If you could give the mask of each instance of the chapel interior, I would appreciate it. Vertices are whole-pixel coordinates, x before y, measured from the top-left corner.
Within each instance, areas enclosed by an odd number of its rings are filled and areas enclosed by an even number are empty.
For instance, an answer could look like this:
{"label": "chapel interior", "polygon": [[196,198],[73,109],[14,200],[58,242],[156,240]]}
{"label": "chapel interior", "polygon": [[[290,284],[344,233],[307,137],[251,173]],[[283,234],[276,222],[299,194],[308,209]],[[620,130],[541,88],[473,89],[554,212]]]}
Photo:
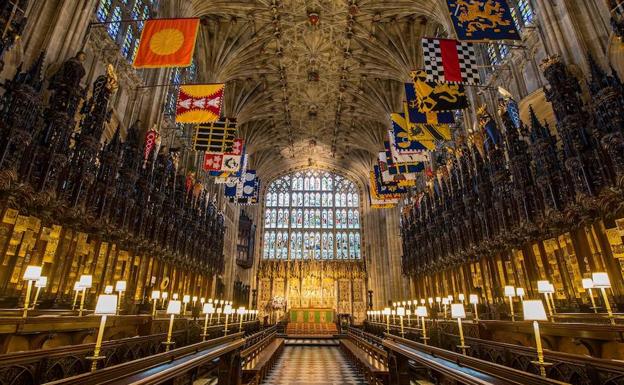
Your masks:
{"label": "chapel interior", "polygon": [[624,0],[1,0],[0,11],[0,385],[278,385],[624,385]]}

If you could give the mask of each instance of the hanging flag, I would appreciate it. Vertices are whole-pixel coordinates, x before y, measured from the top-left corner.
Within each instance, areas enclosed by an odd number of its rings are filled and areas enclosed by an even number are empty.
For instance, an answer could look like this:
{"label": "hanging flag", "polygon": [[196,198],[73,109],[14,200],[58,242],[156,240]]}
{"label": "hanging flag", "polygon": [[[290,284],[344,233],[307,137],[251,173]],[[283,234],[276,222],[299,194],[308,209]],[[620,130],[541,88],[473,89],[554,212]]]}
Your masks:
{"label": "hanging flag", "polygon": [[417,175],[414,173],[407,173],[403,174],[399,173],[391,174],[389,167],[388,158],[386,153],[387,152],[383,151],[378,153],[378,164],[382,174],[382,180],[384,183],[393,182],[398,183],[402,187],[410,187],[415,186]]}
{"label": "hanging flag", "polygon": [[471,41],[519,40],[522,40],[512,17],[511,9],[506,0],[447,0],[447,4],[449,9],[452,22],[457,35],[458,40]]}
{"label": "hanging flag", "polygon": [[378,166],[374,164],[373,168],[375,168],[371,172],[371,192],[375,198],[380,199],[384,197],[389,198],[400,198],[401,194],[408,192],[405,188],[399,186],[395,183],[389,183],[383,184],[381,177],[381,172]]}
{"label": "hanging flag", "polygon": [[456,83],[445,83],[428,81],[426,72],[421,70],[410,72],[413,81],[410,83],[405,83],[405,89],[408,102],[410,108],[417,108],[419,112],[425,113],[449,111],[467,108],[468,102],[465,91],[464,86]]}
{"label": "hanging flag", "polygon": [[217,121],[220,117],[222,103],[224,91],[224,84],[207,84],[205,85],[182,85],[178,94],[176,106],[176,123],[208,123]]}
{"label": "hanging flag", "polygon": [[409,140],[415,140],[417,141],[425,139],[433,140],[438,141],[448,141],[452,139],[452,135],[451,133],[450,126],[446,125],[413,124],[409,126],[408,135]]}
{"label": "hanging flag", "polygon": [[459,83],[474,85],[478,85],[480,81],[474,44],[450,39],[423,38],[422,43],[423,49],[424,69],[427,74],[427,80],[436,82]]}
{"label": "hanging flag", "polygon": [[410,140],[409,136],[410,125],[405,116],[405,114],[397,113],[391,114],[392,125],[392,130],[390,131],[391,143],[393,143],[398,153],[406,155],[409,154],[421,154],[427,151],[435,150],[436,146],[434,137],[430,136],[424,136],[419,139],[421,140]]}
{"label": "hanging flag", "polygon": [[258,178],[255,170],[247,170],[241,177],[229,182],[225,186],[225,195],[232,203],[245,204],[252,204],[258,202],[258,198],[260,182]]}
{"label": "hanging flag", "polygon": [[384,141],[387,165],[388,165],[388,172],[392,175],[407,175],[414,174],[420,172],[424,170],[425,165],[424,161],[418,160],[401,161],[404,159],[402,157],[400,162],[396,161],[392,152],[392,147],[389,141]]}
{"label": "hanging flag", "polygon": [[232,152],[237,133],[236,122],[231,120],[226,119],[225,121],[219,121],[205,125],[198,125],[195,129],[195,135],[193,141],[194,149],[197,151],[228,153]]}
{"label": "hanging flag", "polygon": [[243,163],[244,143],[243,139],[237,138],[234,142],[231,151],[227,153],[217,152],[206,152],[204,156],[204,171],[214,171],[230,173],[235,173],[240,171]]}
{"label": "hanging flag", "polygon": [[155,19],[146,21],[142,32],[139,47],[133,63],[135,68],[189,67],[192,63],[200,21],[197,17],[193,19]]}

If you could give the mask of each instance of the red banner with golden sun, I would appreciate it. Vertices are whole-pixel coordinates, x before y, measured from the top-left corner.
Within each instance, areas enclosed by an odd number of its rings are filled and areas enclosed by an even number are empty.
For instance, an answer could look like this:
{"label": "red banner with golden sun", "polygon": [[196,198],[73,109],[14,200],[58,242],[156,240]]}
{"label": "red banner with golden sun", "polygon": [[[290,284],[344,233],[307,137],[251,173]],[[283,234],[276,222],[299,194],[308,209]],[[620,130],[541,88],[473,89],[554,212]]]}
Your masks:
{"label": "red banner with golden sun", "polygon": [[191,65],[192,63],[200,21],[199,19],[157,19],[146,21],[141,37],[140,44],[133,64],[135,68],[187,67]]}

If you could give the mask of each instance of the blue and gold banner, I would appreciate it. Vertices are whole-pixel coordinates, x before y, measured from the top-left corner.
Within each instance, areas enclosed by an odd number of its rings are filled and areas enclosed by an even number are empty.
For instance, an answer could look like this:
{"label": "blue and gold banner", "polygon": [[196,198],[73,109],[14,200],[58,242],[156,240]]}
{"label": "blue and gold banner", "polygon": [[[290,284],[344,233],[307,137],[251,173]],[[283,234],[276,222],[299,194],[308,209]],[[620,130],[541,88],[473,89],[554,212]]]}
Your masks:
{"label": "blue and gold banner", "polygon": [[447,83],[427,81],[427,72],[420,70],[410,72],[412,83],[405,83],[405,88],[406,96],[410,108],[417,108],[419,112],[425,113],[438,112],[443,112],[468,108],[468,102],[464,86],[458,83]]}
{"label": "blue and gold banner", "polygon": [[385,150],[388,169],[389,175],[404,175],[417,173],[423,171],[425,167],[425,162],[419,161],[397,162],[392,153],[391,147],[391,143],[388,141],[384,141]]}
{"label": "blue and gold banner", "polygon": [[506,0],[447,0],[447,4],[450,12],[451,19],[455,29],[458,40],[470,41],[522,40],[512,17],[511,10]]}
{"label": "blue and gold banner", "polygon": [[377,198],[383,197],[394,198],[400,197],[401,194],[407,193],[407,189],[405,187],[401,187],[396,183],[383,183],[381,171],[378,165],[373,166],[374,169],[371,173],[371,183],[374,188],[370,191],[375,194],[373,195]]}
{"label": "blue and gold banner", "polygon": [[411,124],[405,119],[405,114],[393,113],[391,116],[393,127],[392,131],[390,131],[390,141],[394,146],[397,153],[402,155],[415,154],[420,154],[426,151],[431,151],[435,150],[436,146],[434,137],[430,135],[424,135],[416,140],[410,138],[409,132]]}

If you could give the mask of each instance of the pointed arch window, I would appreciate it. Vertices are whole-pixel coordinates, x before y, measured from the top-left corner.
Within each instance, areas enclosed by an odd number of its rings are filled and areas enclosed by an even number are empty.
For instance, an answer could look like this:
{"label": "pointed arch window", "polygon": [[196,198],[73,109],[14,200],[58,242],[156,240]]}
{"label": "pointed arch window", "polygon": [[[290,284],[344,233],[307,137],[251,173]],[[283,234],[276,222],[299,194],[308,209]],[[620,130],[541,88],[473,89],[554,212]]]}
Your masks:
{"label": "pointed arch window", "polygon": [[319,170],[306,170],[287,175],[275,180],[269,185],[265,198],[263,249],[263,259],[290,260],[298,259],[321,260],[339,259],[344,260],[356,260],[361,258],[360,209],[359,205],[360,199],[358,188],[353,182],[337,174]]}

